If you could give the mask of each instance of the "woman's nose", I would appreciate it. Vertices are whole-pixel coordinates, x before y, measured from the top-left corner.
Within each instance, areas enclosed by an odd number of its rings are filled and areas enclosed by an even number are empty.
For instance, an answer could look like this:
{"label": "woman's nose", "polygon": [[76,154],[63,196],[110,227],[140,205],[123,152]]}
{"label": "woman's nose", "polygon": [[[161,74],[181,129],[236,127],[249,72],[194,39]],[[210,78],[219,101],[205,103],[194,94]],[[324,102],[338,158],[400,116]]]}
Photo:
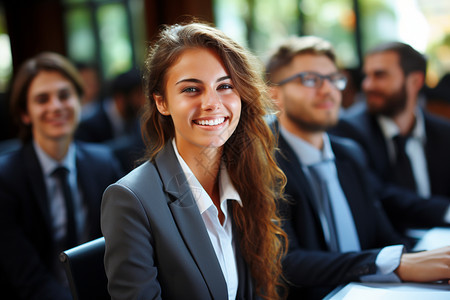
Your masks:
{"label": "woman's nose", "polygon": [[218,108],[220,106],[221,102],[220,96],[214,91],[210,91],[206,93],[205,94],[202,100],[202,109],[207,110],[214,110]]}

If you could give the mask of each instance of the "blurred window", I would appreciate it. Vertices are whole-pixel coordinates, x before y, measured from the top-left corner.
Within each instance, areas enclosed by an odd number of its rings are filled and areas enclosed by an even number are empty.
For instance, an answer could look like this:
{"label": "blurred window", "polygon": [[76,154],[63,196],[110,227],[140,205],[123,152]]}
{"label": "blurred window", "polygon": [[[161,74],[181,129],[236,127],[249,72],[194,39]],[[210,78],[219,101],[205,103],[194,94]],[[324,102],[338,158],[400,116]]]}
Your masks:
{"label": "blurred window", "polygon": [[259,56],[263,57],[272,49],[286,38],[293,35],[315,35],[320,36],[331,41],[336,48],[339,58],[346,67],[357,67],[359,63],[355,42],[355,33],[356,20],[352,0],[336,0],[332,1],[326,0],[248,0],[244,1],[236,0],[216,0],[214,9],[217,26],[252,50]]}
{"label": "blurred window", "polygon": [[442,0],[335,0],[214,0],[214,13],[217,26],[239,42],[251,49],[254,53],[262,58],[281,41],[291,35],[316,35],[331,41],[335,47],[339,61],[343,67],[351,69],[360,67],[363,53],[376,44],[386,41],[398,40],[409,44],[421,52],[427,55],[429,61],[427,81],[428,85],[434,86],[442,75],[450,72],[450,1]]}
{"label": "blurred window", "polygon": [[119,74],[128,70],[133,67],[139,67],[144,59],[145,49],[144,6],[144,0],[63,0],[65,7],[65,16],[68,50],[68,56],[75,62],[95,63],[100,66],[101,74],[104,79],[110,79]]}
{"label": "blurred window", "polygon": [[5,93],[8,89],[9,85],[12,75],[12,57],[10,41],[6,25],[5,15],[2,4],[0,4],[0,93]]}

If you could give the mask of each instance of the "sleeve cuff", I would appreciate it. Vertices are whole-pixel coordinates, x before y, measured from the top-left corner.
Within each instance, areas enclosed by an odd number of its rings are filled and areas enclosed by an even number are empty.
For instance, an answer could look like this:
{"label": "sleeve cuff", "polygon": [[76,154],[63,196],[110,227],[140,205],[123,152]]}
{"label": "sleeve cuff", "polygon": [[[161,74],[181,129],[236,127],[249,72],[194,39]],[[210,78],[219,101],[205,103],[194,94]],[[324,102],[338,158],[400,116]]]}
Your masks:
{"label": "sleeve cuff", "polygon": [[387,282],[400,283],[401,281],[400,279],[394,272],[397,268],[399,266],[401,257],[404,251],[404,245],[395,245],[393,246],[389,246],[382,249],[377,256],[375,263],[377,267],[377,272],[374,274],[361,276],[360,279],[363,282]]}
{"label": "sleeve cuff", "polygon": [[450,224],[450,208],[449,206],[444,217],[444,222],[448,224]]}

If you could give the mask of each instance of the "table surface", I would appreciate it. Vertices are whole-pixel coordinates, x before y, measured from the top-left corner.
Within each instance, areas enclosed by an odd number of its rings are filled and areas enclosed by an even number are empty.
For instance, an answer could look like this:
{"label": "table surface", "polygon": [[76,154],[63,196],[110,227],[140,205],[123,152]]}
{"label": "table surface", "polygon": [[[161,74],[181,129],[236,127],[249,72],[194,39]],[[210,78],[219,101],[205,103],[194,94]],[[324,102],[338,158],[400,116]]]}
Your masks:
{"label": "table surface", "polygon": [[[323,299],[330,300],[357,300],[361,299],[368,300],[376,299],[391,300],[401,300],[405,299],[412,300],[418,299],[437,300],[450,300],[450,285],[446,283],[367,283],[353,282],[346,285],[339,286]],[[430,250],[445,246],[450,245],[450,228],[432,228],[425,233],[419,240],[414,249],[415,251]]]}

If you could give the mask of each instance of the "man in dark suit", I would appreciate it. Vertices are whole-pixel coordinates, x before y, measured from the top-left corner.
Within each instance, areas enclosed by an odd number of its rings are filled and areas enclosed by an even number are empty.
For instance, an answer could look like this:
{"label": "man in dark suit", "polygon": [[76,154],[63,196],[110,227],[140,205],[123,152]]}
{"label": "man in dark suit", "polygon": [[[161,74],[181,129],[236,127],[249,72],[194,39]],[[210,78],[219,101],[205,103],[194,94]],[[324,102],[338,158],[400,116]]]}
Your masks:
{"label": "man in dark suit", "polygon": [[[450,153],[450,122],[432,115],[421,108],[420,101],[420,92],[425,83],[426,61],[425,57],[407,44],[394,42],[379,45],[367,53],[364,64],[365,77],[362,86],[366,96],[366,108],[344,116],[331,132],[338,135],[350,138],[358,142],[367,154],[369,165],[379,183],[384,208],[398,229],[403,230],[410,227],[448,226],[450,222],[450,186],[448,182],[450,175],[450,161],[448,153]],[[399,145],[396,141],[403,141]]]}
{"label": "man in dark suit", "polygon": [[[280,205],[280,211],[285,219],[283,227],[289,238],[289,248],[283,264],[287,281],[290,287],[289,299],[321,299],[336,286],[353,281],[430,281],[450,278],[450,273],[444,259],[450,250],[446,249],[418,254],[404,254],[403,240],[392,227],[371,188],[371,182],[364,170],[365,158],[364,154],[355,142],[326,134],[326,130],[337,123],[342,96],[340,91],[345,88],[346,79],[338,70],[333,49],[328,42],[316,37],[290,38],[273,53],[267,65],[267,76],[272,97],[281,110],[273,129],[279,134],[279,151],[277,162],[288,178],[285,193],[287,200]],[[432,260],[441,262],[442,266],[434,266]]]}
{"label": "man in dark suit", "polygon": [[119,179],[122,174],[118,162],[107,147],[73,141],[73,135],[78,122],[80,110],[80,98],[83,92],[80,78],[74,66],[65,58],[55,53],[43,53],[26,61],[18,71],[13,85],[11,99],[13,115],[18,123],[23,144],[19,150],[10,152],[0,157],[0,238],[2,242],[0,249],[0,283],[3,299],[71,299],[66,277],[58,258],[61,251],[101,236],[100,223],[100,205],[103,192],[107,186]]}

